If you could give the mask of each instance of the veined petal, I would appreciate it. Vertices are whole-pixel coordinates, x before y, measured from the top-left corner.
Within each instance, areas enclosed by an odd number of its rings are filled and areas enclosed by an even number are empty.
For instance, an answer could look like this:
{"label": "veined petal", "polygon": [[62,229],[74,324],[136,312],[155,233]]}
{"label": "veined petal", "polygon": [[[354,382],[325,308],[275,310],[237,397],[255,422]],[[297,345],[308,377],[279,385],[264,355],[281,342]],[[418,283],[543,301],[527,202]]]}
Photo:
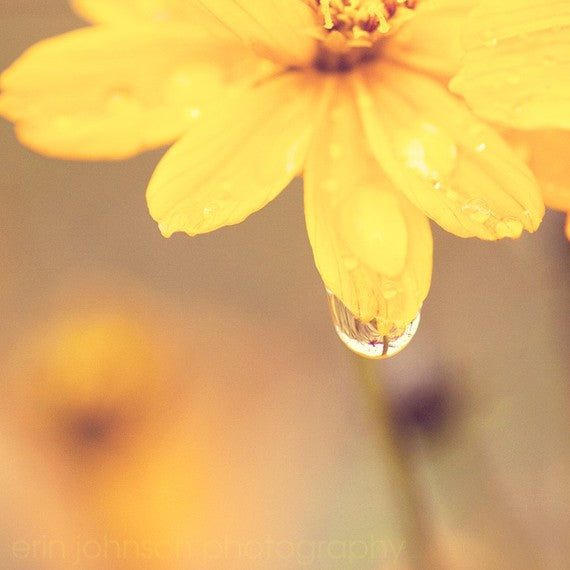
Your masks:
{"label": "veined petal", "polygon": [[308,64],[314,56],[315,42],[310,32],[316,25],[315,11],[303,0],[198,0],[208,10],[239,37],[262,55],[286,65],[297,66]]}
{"label": "veined petal", "polygon": [[448,79],[458,71],[464,51],[461,41],[461,36],[469,13],[476,4],[476,0],[424,0],[418,4],[414,11],[413,17],[395,34],[387,40],[383,50],[383,56],[412,67],[426,73]]}
{"label": "veined petal", "polygon": [[446,230],[463,237],[477,236],[486,240],[506,237],[518,238],[523,230],[534,231],[542,219],[544,208],[535,180],[526,166],[494,131],[476,119],[468,109],[436,82],[423,76],[392,64],[382,63],[362,70],[354,76],[357,97],[369,142],[381,166],[408,198]]}
{"label": "veined petal", "polygon": [[321,76],[305,73],[288,73],[267,81],[243,94],[223,101],[221,105],[209,108],[192,126],[181,140],[168,151],[155,170],[147,191],[147,200],[151,215],[159,224],[162,233],[167,237],[178,230],[194,235],[239,222],[268,203],[301,171],[310,135],[313,131],[323,87]]}
{"label": "veined petal", "polygon": [[509,131],[505,133],[506,140],[520,150],[536,177],[543,195],[546,206],[563,211],[570,211],[570,162],[567,157],[570,150],[570,131],[560,131],[548,130],[546,131]]}
{"label": "veined petal", "polygon": [[82,159],[123,158],[144,150],[171,142],[181,134],[201,111],[204,104],[220,94],[247,84],[260,70],[260,66],[270,66],[241,44],[212,41],[193,41],[192,31],[184,26],[141,26],[132,27],[98,27],[81,29],[37,44],[24,53],[0,78],[0,114],[16,123],[17,134],[24,144],[46,155]]}
{"label": "veined petal", "polygon": [[429,290],[432,265],[432,238],[427,218],[404,197],[383,174],[370,152],[362,135],[362,128],[350,95],[340,79],[335,103],[327,117],[319,127],[309,151],[305,168],[305,213],[308,232],[316,264],[325,285],[355,316],[366,322],[377,318],[382,333],[389,334],[394,327],[402,329],[415,318]]}
{"label": "veined petal", "polygon": [[466,36],[466,53],[461,70],[450,84],[451,89],[465,98],[469,104],[479,115],[510,127],[526,129],[545,128],[570,128],[570,3],[566,0],[511,0],[505,1],[483,0],[472,14]]}

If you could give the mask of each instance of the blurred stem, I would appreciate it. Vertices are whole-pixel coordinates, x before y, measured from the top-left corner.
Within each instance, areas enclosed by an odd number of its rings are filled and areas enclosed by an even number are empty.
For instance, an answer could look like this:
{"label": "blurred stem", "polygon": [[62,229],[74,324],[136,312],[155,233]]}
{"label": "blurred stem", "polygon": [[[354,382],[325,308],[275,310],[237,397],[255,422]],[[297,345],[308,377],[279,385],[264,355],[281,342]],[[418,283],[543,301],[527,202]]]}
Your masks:
{"label": "blurred stem", "polygon": [[407,449],[406,442],[401,439],[393,428],[388,402],[383,385],[374,366],[374,361],[354,355],[358,376],[372,415],[376,423],[376,433],[382,458],[391,470],[390,474],[396,495],[405,514],[405,526],[404,530],[406,543],[405,550],[409,559],[410,567],[416,570],[425,570],[430,567],[426,557],[427,537],[420,497],[414,481],[413,469]]}

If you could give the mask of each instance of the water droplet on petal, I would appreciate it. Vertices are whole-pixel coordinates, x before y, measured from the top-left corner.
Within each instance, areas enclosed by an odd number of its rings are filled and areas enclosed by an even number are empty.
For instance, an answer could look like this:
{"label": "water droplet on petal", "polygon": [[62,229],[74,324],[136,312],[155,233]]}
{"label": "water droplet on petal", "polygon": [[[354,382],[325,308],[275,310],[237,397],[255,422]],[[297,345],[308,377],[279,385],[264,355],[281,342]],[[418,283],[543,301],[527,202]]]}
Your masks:
{"label": "water droplet on petal", "polygon": [[193,107],[185,109],[185,115],[188,119],[195,120],[199,119],[201,117],[202,113],[201,109],[197,107]]}
{"label": "water droplet on petal", "polygon": [[475,147],[475,151],[479,153],[485,151],[487,147],[487,146],[485,143],[481,142]]}
{"label": "water droplet on petal", "polygon": [[458,192],[457,192],[451,188],[447,188],[445,191],[445,195],[448,200],[458,203],[461,199],[461,197]]}
{"label": "water droplet on petal", "polygon": [[158,225],[159,230],[163,237],[167,238],[171,237],[171,233],[169,231],[167,224],[160,222]]}
{"label": "water droplet on petal", "polygon": [[485,201],[481,199],[472,199],[461,207],[462,211],[466,213],[472,220],[478,223],[483,223],[488,220],[491,215],[491,211]]}
{"label": "water droplet on petal", "polygon": [[189,225],[189,221],[187,215],[182,212],[176,212],[165,220],[161,221],[159,224],[159,229],[162,235],[167,238],[171,237],[174,232],[181,231],[186,231]]}
{"label": "water droplet on petal", "polygon": [[209,202],[211,203],[206,204],[203,209],[203,217],[206,218],[210,218],[215,215],[216,211],[218,210],[218,206],[216,202]]}
{"label": "water droplet on petal", "polygon": [[520,237],[522,233],[523,229],[523,225],[521,221],[515,218],[505,218],[499,221],[498,221],[495,227],[495,231],[498,237],[503,238],[509,237],[515,239]]}
{"label": "water droplet on petal", "polygon": [[394,144],[396,153],[408,167],[436,183],[451,172],[454,168],[458,153],[456,144],[450,136],[433,125],[428,123],[424,123],[418,127],[400,132],[395,138]]}
{"label": "water droplet on petal", "polygon": [[493,47],[497,46],[498,42],[498,40],[493,31],[489,30],[488,30],[483,33],[483,44],[487,47]]}
{"label": "water droplet on petal", "polygon": [[350,350],[363,357],[374,359],[386,358],[395,355],[408,345],[418,329],[420,318],[419,312],[413,321],[402,329],[395,329],[386,335],[379,332],[376,321],[364,322],[355,317],[333,293],[327,291],[331,313],[336,332],[341,340]]}
{"label": "water droplet on petal", "polygon": [[396,283],[392,282],[394,281],[385,280],[381,287],[381,291],[384,298],[388,300],[394,298],[398,293],[398,289]]}

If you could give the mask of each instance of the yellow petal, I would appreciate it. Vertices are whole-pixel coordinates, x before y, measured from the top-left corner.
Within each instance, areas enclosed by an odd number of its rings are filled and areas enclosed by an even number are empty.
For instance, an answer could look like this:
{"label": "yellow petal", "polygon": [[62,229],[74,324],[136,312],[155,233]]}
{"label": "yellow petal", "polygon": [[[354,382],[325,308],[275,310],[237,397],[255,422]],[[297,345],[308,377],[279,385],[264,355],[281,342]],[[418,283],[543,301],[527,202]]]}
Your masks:
{"label": "yellow petal", "polygon": [[321,78],[307,73],[289,73],[268,81],[237,97],[229,98],[216,107],[212,107],[196,120],[185,136],[171,148],[159,164],[150,182],[147,193],[149,211],[166,237],[179,230],[192,235],[207,232],[226,225],[238,223],[273,199],[301,170],[308,142],[318,110],[318,100],[321,93]]}
{"label": "yellow petal", "polygon": [[466,55],[461,70],[451,83],[451,87],[455,92],[464,96],[469,104],[479,115],[510,127],[527,129],[542,128],[570,128],[570,3],[566,0],[511,0],[507,1],[483,0],[473,13],[467,30]]}
{"label": "yellow petal", "polygon": [[570,150],[570,131],[560,131],[549,130],[545,131],[509,131],[505,133],[506,139],[520,151],[527,161],[536,177],[541,189],[546,206],[563,211],[570,211],[570,162],[567,157]]}
{"label": "yellow petal", "polygon": [[535,180],[529,170],[504,141],[491,129],[476,119],[465,106],[434,81],[388,62],[366,68],[354,77],[354,85],[368,140],[381,166],[408,198],[446,230],[463,237],[476,236],[485,239],[495,239],[505,237],[519,237],[523,229],[534,231],[542,219],[544,208]]}
{"label": "yellow petal", "polygon": [[316,25],[315,9],[309,7],[309,3],[301,0],[198,0],[201,4],[244,41],[250,45],[259,53],[281,63],[289,65],[306,65],[314,58],[315,43],[310,32]]}
{"label": "yellow petal", "polygon": [[457,72],[463,55],[463,48],[461,44],[461,36],[468,14],[475,4],[477,0],[428,0],[420,2],[414,11],[413,17],[395,34],[387,40],[382,52],[382,56],[410,66],[427,73],[445,78],[449,78]]}
{"label": "yellow petal", "polygon": [[415,318],[429,290],[432,262],[432,240],[428,221],[422,213],[409,203],[383,174],[366,145],[354,103],[340,81],[336,100],[331,112],[319,127],[308,154],[305,170],[305,213],[308,232],[317,267],[326,287],[358,318],[366,322],[376,318],[384,334],[388,334],[395,327],[401,330]]}
{"label": "yellow petal", "polygon": [[201,111],[203,105],[216,96],[250,81],[263,62],[244,46],[217,42],[193,41],[192,31],[184,26],[147,26],[113,28],[99,27],[82,29],[36,44],[0,76],[0,114],[16,123],[17,134],[23,143],[46,155],[82,159],[121,158],[170,142],[179,136]]}

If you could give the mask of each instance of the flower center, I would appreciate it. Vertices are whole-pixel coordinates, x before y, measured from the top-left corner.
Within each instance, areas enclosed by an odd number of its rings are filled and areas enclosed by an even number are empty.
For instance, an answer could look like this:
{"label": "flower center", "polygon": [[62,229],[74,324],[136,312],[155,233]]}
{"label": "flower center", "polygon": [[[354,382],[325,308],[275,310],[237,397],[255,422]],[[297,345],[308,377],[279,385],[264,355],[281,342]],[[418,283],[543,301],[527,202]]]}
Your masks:
{"label": "flower center", "polygon": [[320,43],[315,66],[324,71],[345,71],[364,61],[376,57],[381,40],[398,28],[402,23],[410,18],[418,0],[319,0],[318,12],[323,26],[323,34],[319,37]]}

